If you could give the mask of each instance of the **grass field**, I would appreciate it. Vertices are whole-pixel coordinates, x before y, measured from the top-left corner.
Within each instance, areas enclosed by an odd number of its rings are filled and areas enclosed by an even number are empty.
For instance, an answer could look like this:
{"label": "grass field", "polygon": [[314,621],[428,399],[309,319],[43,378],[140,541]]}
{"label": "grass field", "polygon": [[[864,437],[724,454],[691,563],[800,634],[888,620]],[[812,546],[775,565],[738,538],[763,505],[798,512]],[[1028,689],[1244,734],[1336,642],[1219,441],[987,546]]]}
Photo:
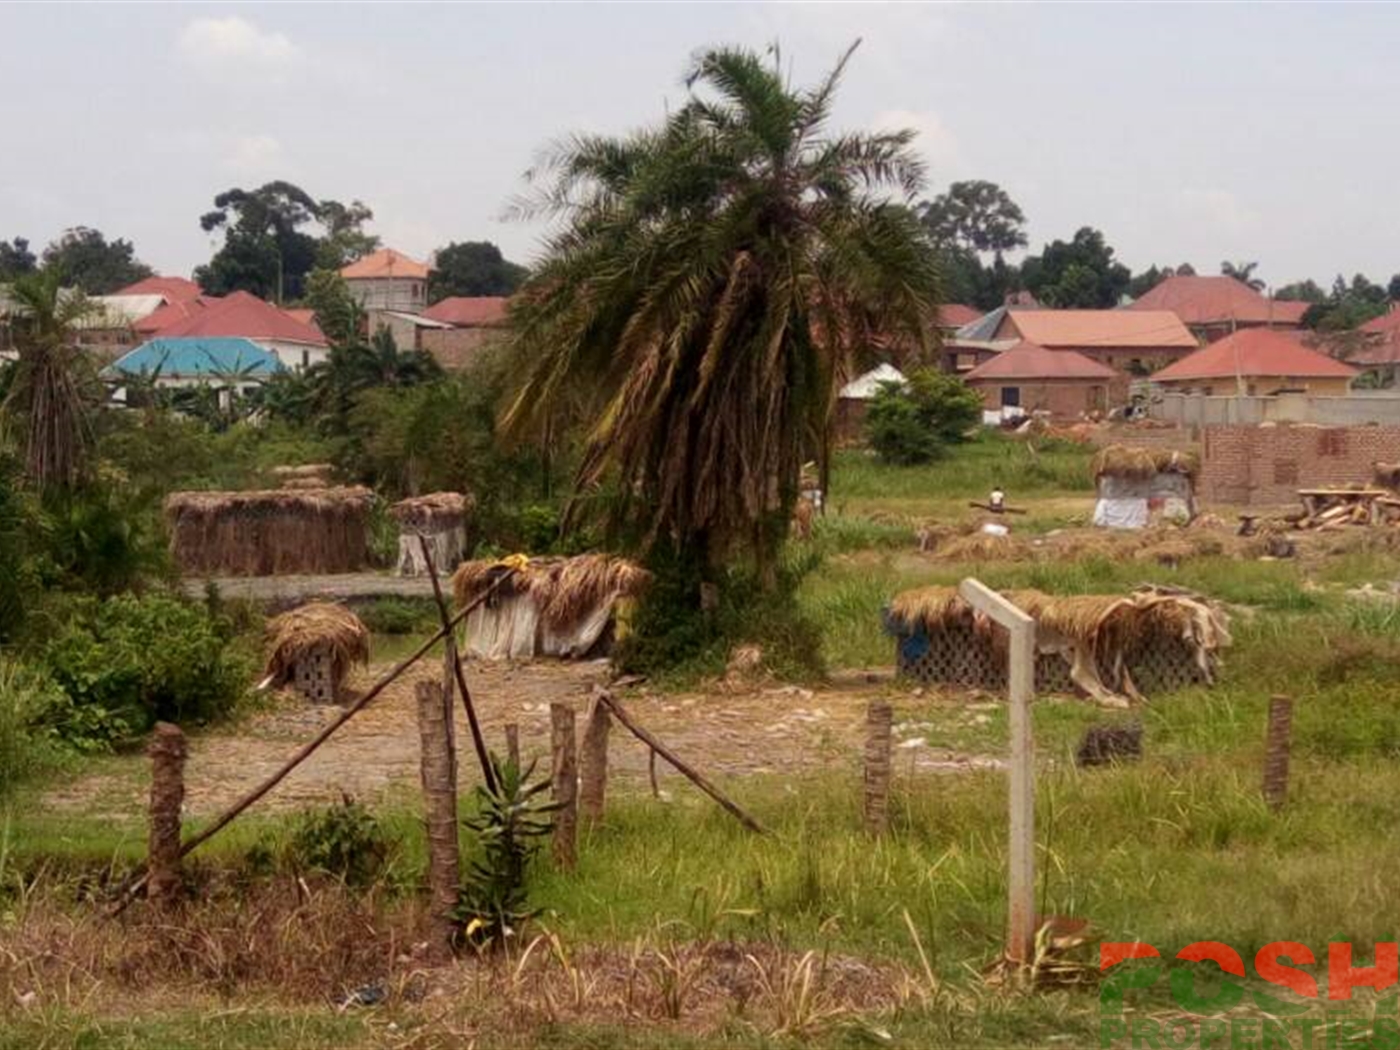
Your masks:
{"label": "grass field", "polygon": [[[0,842],[0,1047],[271,1046],[678,1046],[1098,1046],[1099,1004],[1095,988],[1024,993],[988,985],[977,974],[998,955],[1004,923],[1005,777],[994,771],[914,776],[897,753],[893,833],[874,841],[860,831],[857,769],[815,769],[800,778],[749,776],[724,785],[772,831],[756,838],[697,795],[614,797],[605,823],[583,835],[575,874],[543,866],[536,891],[544,937],[529,954],[489,968],[467,963],[450,991],[339,1012],[330,1005],[353,974],[355,953],[324,930],[361,923],[393,980],[412,981],[413,962],[398,960],[415,934],[425,846],[417,812],[397,807],[378,814],[396,847],[369,904],[312,881],[304,893],[280,875],[258,883],[248,857],[288,832],[285,823],[255,816],[213,844],[199,863],[211,895],[186,918],[203,936],[189,975],[147,957],[136,933],[92,917],[92,879],[105,868],[126,868],[144,852],[140,813],[118,821],[59,817],[43,810],[39,785],[10,804]],[[1059,594],[1122,591],[1144,581],[1185,585],[1232,604],[1235,634],[1221,680],[1112,715],[1081,701],[1044,699],[1035,706],[1040,911],[1090,920],[1097,940],[1142,940],[1173,950],[1198,939],[1225,941],[1247,957],[1270,940],[1299,940],[1324,956],[1327,942],[1393,940],[1400,892],[1390,866],[1400,863],[1400,615],[1393,604],[1352,599],[1346,589],[1400,576],[1393,556],[1358,553],[1311,562],[1192,559],[1178,568],[1098,558],[1052,564],[947,564],[912,551],[911,522],[965,519],[965,503],[999,483],[1037,519],[1059,521],[1090,498],[1086,450],[986,438],[927,468],[887,469],[854,452],[842,455],[818,540],[827,557],[800,592],[834,668],[889,666],[893,644],[880,630],[880,609],[898,589],[976,576],[995,586],[1031,586]],[[964,700],[894,686],[896,720],[927,724],[928,744],[997,754],[1007,742],[1003,707],[971,720]],[[1259,794],[1266,706],[1275,692],[1296,698],[1288,806],[1271,814]],[[1071,755],[1086,725],[1113,719],[1142,722],[1146,755],[1135,765],[1083,772]],[[282,951],[261,975],[243,947],[271,923]],[[248,917],[262,885],[291,895],[276,921]],[[1167,1018],[1178,1012],[1158,988],[1130,1000],[1139,1017]],[[377,609],[386,629],[413,622],[414,609]],[[163,975],[159,988],[129,983],[142,966]],[[740,970],[753,987],[748,999],[731,986]],[[755,955],[727,971],[724,951]]]}

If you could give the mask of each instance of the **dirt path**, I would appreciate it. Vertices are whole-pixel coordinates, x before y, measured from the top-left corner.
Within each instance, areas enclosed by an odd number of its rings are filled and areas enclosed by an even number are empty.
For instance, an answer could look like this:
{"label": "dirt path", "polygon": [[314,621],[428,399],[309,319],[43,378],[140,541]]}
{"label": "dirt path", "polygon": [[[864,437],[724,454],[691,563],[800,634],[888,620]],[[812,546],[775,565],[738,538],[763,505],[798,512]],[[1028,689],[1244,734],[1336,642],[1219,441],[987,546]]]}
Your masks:
{"label": "dirt path", "polygon": [[[736,694],[719,691],[670,695],[630,694],[626,702],[637,719],[685,758],[720,780],[749,775],[858,767],[866,705],[875,697],[890,696],[913,706],[924,707],[930,701],[912,698],[906,687],[856,673],[815,692],[794,687],[769,687]],[[342,729],[259,805],[260,809],[287,809],[339,799],[343,791],[370,803],[417,789],[418,743],[413,691],[415,680],[441,677],[441,663],[426,662],[409,672]],[[201,817],[215,814],[276,769],[298,747],[338,714],[340,708],[310,704],[291,694],[281,694],[269,707],[235,728],[194,736],[187,773],[187,812]],[[518,722],[523,755],[547,757],[550,702],[567,700],[583,711],[591,685],[607,680],[607,663],[469,664],[469,679],[490,747],[504,751],[504,724]],[[45,801],[55,809],[130,818],[144,809],[145,761],[135,756],[119,770],[84,777],[50,793]],[[899,763],[935,773],[998,765],[995,759],[926,746],[921,735],[930,723],[910,720],[896,726]],[[647,749],[615,724],[609,762],[622,787],[644,790],[647,780]],[[465,720],[458,708],[458,746],[468,749],[461,764],[464,788],[477,778]],[[352,688],[365,688],[388,665],[377,665],[352,677]],[[657,762],[663,789],[680,790],[668,765]]]}

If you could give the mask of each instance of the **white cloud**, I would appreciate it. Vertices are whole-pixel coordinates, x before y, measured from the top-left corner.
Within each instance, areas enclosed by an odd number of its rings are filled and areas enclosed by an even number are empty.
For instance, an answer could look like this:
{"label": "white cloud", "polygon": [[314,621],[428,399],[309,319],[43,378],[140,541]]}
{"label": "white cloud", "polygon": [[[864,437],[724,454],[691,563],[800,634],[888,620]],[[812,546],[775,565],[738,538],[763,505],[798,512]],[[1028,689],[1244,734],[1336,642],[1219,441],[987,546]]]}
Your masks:
{"label": "white cloud", "polygon": [[930,111],[899,110],[882,111],[872,122],[874,131],[891,131],[911,129],[917,133],[911,147],[919,153],[927,164],[930,185],[936,185],[955,179],[966,171],[966,161],[958,139],[937,114]]}
{"label": "white cloud", "polygon": [[180,34],[178,46],[181,56],[192,62],[226,65],[239,64],[273,67],[284,66],[301,58],[301,49],[282,33],[262,30],[255,24],[238,16],[224,18],[199,18],[189,23]]}

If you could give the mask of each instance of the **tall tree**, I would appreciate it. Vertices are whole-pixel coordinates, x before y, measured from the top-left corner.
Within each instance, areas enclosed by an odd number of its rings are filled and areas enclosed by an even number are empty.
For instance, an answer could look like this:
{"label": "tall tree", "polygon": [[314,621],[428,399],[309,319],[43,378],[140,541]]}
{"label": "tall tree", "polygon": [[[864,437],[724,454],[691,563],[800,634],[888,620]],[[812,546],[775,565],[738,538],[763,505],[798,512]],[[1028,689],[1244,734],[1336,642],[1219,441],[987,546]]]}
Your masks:
{"label": "tall tree", "polygon": [[14,343],[17,355],[3,407],[4,423],[17,432],[28,479],[42,491],[61,491],[75,486],[83,475],[90,437],[88,393],[84,386],[84,362],[73,340],[73,326],[92,309],[81,294],[65,293],[61,272],[48,268],[15,278],[8,293],[18,307],[18,317],[12,322]]}
{"label": "tall tree", "polygon": [[1257,291],[1265,289],[1266,284],[1262,279],[1254,276],[1259,264],[1253,261],[1237,263],[1226,261],[1221,264],[1221,274],[1238,280]]}
{"label": "tall tree", "polygon": [[1090,227],[1083,227],[1076,232],[1071,242],[1057,240],[1045,246],[1040,255],[1027,258],[1022,266],[1022,276],[1025,286],[1041,303],[1058,308],[1113,308],[1128,290],[1131,280],[1130,270],[1114,258],[1114,250],[1106,242],[1103,233]]}
{"label": "tall tree", "polygon": [[[1002,305],[1008,293],[1020,286],[1018,269],[1005,261],[1004,253],[1026,245],[1024,212],[1001,187],[989,181],[973,180],[952,183],[947,191],[932,200],[918,205],[919,217],[938,247],[946,294],[950,300],[990,309]],[[993,257],[989,265],[984,258],[988,253]]]}
{"label": "tall tree", "polygon": [[513,294],[528,274],[526,268],[505,259],[496,244],[484,242],[453,242],[438,251],[429,277],[428,292],[429,301],[435,303],[450,296],[507,296]]}
{"label": "tall tree", "polygon": [[1327,294],[1321,286],[1311,279],[1291,283],[1275,290],[1273,295],[1275,299],[1282,300],[1301,301],[1315,304],[1324,302],[1327,298]]}
{"label": "tall tree", "polygon": [[[357,200],[348,206],[332,200],[317,201],[296,184],[278,180],[249,191],[236,187],[214,197],[214,209],[201,216],[200,225],[206,232],[225,231],[225,242],[206,265],[196,269],[195,277],[207,293],[219,295],[241,289],[279,302],[302,297],[307,274],[318,265],[335,268],[372,249],[379,240],[363,232],[363,224],[373,216],[369,208]],[[306,230],[319,224],[325,235],[320,237]]]}
{"label": "tall tree", "polygon": [[716,564],[751,554],[762,578],[772,583],[776,553],[787,531],[803,462],[814,454],[825,465],[836,390],[849,373],[854,350],[873,331],[924,346],[933,338],[927,322],[939,299],[934,249],[908,204],[923,184],[923,168],[910,148],[914,132],[839,133],[827,127],[835,94],[851,52],[813,89],[790,87],[777,64],[748,49],[724,48],[699,53],[685,78],[690,97],[662,123],[621,139],[577,135],[555,151],[536,178],[540,189],[526,213],[544,212],[564,220],[519,296],[512,342],[525,376],[504,420],[508,433],[543,430],[572,397],[585,397],[588,432],[576,483],[581,493],[606,485],[611,525],[637,534],[645,547],[662,541]]}
{"label": "tall tree", "polygon": [[43,266],[60,272],[65,283],[79,288],[89,295],[106,295],[153,274],[153,269],[136,259],[133,243],[119,238],[109,242],[100,231],[80,226],[68,229],[44,250]]}
{"label": "tall tree", "polygon": [[35,272],[38,259],[30,249],[30,242],[24,237],[16,237],[10,242],[0,241],[0,283],[6,283],[22,275]]}

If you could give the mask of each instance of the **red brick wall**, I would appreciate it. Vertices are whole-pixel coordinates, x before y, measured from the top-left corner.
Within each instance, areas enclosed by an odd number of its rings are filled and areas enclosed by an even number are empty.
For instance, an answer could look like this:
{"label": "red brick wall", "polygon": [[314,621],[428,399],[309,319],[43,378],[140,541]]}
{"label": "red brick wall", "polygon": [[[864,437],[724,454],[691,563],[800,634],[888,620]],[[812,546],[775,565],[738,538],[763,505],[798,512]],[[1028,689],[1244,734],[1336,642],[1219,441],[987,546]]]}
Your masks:
{"label": "red brick wall", "polygon": [[1203,428],[1203,464],[1197,492],[1204,501],[1242,505],[1270,505],[1298,503],[1297,489],[1370,482],[1375,461],[1400,461],[1400,426],[1317,427],[1313,426],[1208,426]]}
{"label": "red brick wall", "polygon": [[469,327],[446,329],[421,329],[419,336],[420,348],[431,354],[444,369],[451,371],[467,368],[482,347],[494,340],[502,338],[502,329],[490,327]]}
{"label": "red brick wall", "polygon": [[1025,412],[1047,411],[1056,419],[1078,420],[1096,406],[1090,397],[1090,391],[1096,388],[1102,392],[1098,403],[1105,411],[1124,404],[1127,399],[1127,381],[1124,377],[1111,380],[1090,382],[1080,381],[981,381],[968,384],[981,394],[986,408],[993,411],[1002,407],[1001,393],[1003,386],[1019,388],[1019,405]]}

